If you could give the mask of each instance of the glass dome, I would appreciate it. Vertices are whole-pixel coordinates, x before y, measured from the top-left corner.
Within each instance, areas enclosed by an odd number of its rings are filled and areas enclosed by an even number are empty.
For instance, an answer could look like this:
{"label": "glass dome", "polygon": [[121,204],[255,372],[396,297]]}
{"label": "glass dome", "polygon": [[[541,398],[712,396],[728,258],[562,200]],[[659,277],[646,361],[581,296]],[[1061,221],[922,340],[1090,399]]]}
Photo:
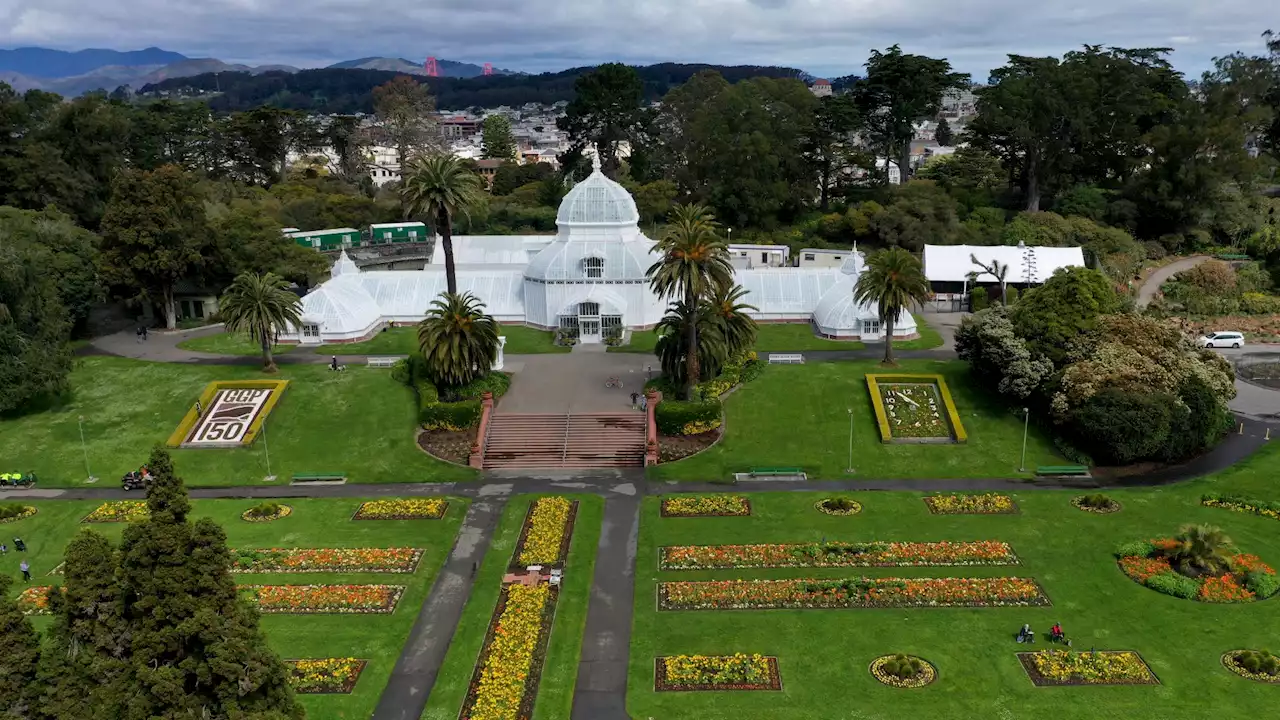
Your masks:
{"label": "glass dome", "polygon": [[636,225],[640,219],[633,197],[621,186],[601,173],[598,157],[593,159],[593,171],[590,176],[573,187],[562,200],[557,215],[557,225]]}

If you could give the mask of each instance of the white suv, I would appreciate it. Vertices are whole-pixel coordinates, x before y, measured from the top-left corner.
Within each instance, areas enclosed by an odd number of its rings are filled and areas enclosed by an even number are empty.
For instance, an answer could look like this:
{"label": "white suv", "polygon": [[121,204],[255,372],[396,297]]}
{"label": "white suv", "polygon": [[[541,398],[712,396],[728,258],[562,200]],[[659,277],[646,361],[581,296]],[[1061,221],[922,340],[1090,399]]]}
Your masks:
{"label": "white suv", "polygon": [[1244,338],[1242,332],[1214,332],[1208,334],[1200,339],[1201,346],[1207,348],[1240,348],[1244,346]]}

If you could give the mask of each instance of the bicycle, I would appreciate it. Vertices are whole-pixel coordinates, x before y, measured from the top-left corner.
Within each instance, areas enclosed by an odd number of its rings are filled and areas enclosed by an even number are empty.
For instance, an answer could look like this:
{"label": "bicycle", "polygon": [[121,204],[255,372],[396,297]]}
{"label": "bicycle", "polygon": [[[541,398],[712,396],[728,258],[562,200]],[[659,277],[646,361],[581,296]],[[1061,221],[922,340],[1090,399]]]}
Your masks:
{"label": "bicycle", "polygon": [[610,376],[605,384],[606,388],[623,388],[623,381],[617,376]]}

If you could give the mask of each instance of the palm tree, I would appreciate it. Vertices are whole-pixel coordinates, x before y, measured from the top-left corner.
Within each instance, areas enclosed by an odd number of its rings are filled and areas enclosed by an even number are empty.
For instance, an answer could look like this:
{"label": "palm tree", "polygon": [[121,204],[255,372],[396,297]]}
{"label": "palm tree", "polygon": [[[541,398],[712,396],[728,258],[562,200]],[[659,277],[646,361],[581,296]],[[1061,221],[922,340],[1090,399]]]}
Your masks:
{"label": "palm tree", "polygon": [[288,289],[288,282],[274,273],[257,274],[246,272],[238,275],[219,300],[219,312],[229,333],[246,333],[251,340],[261,344],[264,372],[273,372],[277,370],[271,351],[277,333],[287,327],[299,328],[302,324],[300,298]]}
{"label": "palm tree", "polygon": [[485,305],[470,292],[463,294],[445,293],[433,302],[426,316],[418,326],[419,347],[433,382],[446,388],[464,385],[488,373],[497,354],[499,345],[498,326],[492,317],[484,313]]}
{"label": "palm tree", "polygon": [[[1008,263],[1001,264],[997,259],[993,259],[991,265],[986,265],[980,262],[975,254],[971,254],[971,263],[979,267],[987,274],[991,275],[999,282],[1001,290],[1001,301],[1007,305],[1006,280],[1010,267]],[[978,273],[971,273],[974,284],[976,284]]]}
{"label": "palm tree", "polygon": [[[728,258],[727,246],[718,235],[718,226],[711,212],[700,203],[673,207],[668,226],[655,247],[662,257],[646,271],[651,287],[659,297],[680,299],[689,308],[696,308],[701,299],[732,282],[733,271]],[[684,390],[685,399],[692,398],[693,386],[699,381],[698,323],[686,323],[687,349]]]}
{"label": "palm tree", "polygon": [[694,353],[690,351],[689,338],[694,336],[687,331],[692,324],[697,330],[697,366],[711,376],[718,374],[730,355],[730,349],[711,311],[711,304],[703,302],[693,307],[682,301],[676,301],[669,306],[667,312],[655,329],[658,336],[655,352],[663,372],[676,386],[685,387],[688,383],[688,367],[687,358]]}
{"label": "palm tree", "polygon": [[1175,539],[1178,545],[1167,553],[1171,564],[1184,574],[1194,576],[1219,573],[1228,567],[1229,552],[1233,543],[1220,528],[1208,525],[1186,525],[1181,528]]}
{"label": "palm tree", "polygon": [[747,314],[747,310],[758,310],[755,306],[738,302],[749,293],[739,285],[722,285],[706,298],[711,323],[716,326],[728,349],[730,356],[736,355],[751,348],[755,342],[757,331],[756,321]]}
{"label": "palm tree", "polygon": [[444,250],[448,293],[457,294],[456,271],[452,243],[452,220],[460,213],[467,214],[480,195],[480,178],[467,167],[461,159],[451,154],[434,154],[412,160],[404,175],[400,193],[409,213],[423,217],[440,233]]}
{"label": "palm tree", "polygon": [[886,338],[884,364],[895,365],[892,350],[893,327],[912,303],[922,303],[929,298],[930,286],[923,273],[920,261],[905,249],[894,246],[871,254],[854,288],[854,300],[860,303],[877,305],[879,319],[884,326]]}

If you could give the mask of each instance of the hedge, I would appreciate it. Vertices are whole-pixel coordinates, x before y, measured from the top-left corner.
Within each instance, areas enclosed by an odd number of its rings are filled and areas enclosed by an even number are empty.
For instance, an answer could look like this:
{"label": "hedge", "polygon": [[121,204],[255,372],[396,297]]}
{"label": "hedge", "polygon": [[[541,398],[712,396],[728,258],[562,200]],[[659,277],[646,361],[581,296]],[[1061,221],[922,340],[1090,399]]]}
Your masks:
{"label": "hedge", "polygon": [[497,398],[510,386],[510,377],[502,373],[492,373],[465,386],[453,390],[450,395],[464,399],[454,402],[442,402],[438,390],[428,377],[424,358],[415,354],[393,366],[392,378],[413,388],[418,401],[418,419],[424,429],[459,431],[475,427],[479,422],[481,411],[480,395],[485,391],[492,391]]}
{"label": "hedge", "polygon": [[[712,399],[688,402],[675,400],[664,400],[656,406],[655,419],[659,432],[668,436],[695,434],[719,427],[721,423],[722,406],[718,399]],[[686,432],[687,427],[698,432]]]}
{"label": "hedge", "polygon": [[480,400],[466,400],[461,402],[443,403],[432,403],[423,405],[420,410],[419,419],[424,429],[429,430],[442,430],[459,431],[475,427],[479,422],[482,410]]}

